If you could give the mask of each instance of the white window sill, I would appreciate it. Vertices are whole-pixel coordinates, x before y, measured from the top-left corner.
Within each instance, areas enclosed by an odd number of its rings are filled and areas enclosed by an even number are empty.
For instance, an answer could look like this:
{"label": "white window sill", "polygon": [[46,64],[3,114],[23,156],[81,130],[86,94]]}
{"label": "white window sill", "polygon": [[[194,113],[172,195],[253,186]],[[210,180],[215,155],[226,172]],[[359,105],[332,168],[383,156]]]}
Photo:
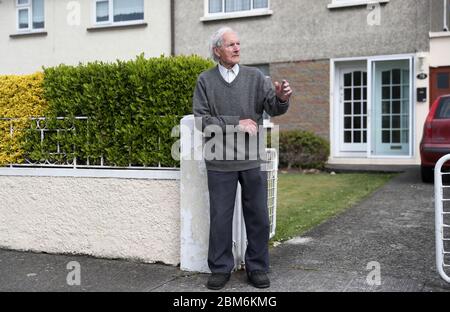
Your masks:
{"label": "white window sill", "polygon": [[443,32],[430,32],[429,35],[430,38],[437,38],[446,37],[450,37],[450,31],[444,32],[446,31],[441,31]]}
{"label": "white window sill", "polygon": [[30,37],[37,36],[35,37],[43,36],[47,36],[48,32],[44,29],[37,29],[35,30],[18,31],[17,33],[11,34],[10,33],[10,38],[17,38],[26,37]]}
{"label": "white window sill", "polygon": [[112,30],[117,29],[132,28],[136,28],[147,27],[148,25],[147,23],[142,21],[137,21],[139,22],[120,23],[116,23],[102,24],[93,25],[92,27],[87,28],[87,31],[93,32],[95,31]]}
{"label": "white window sill", "polygon": [[348,7],[357,6],[364,6],[370,4],[378,4],[387,3],[391,0],[362,0],[354,1],[348,0],[350,1],[333,1],[333,3],[329,4],[328,5],[328,9],[332,9]]}
{"label": "white window sill", "polygon": [[204,22],[208,21],[221,20],[227,19],[242,18],[260,16],[268,16],[273,14],[272,10],[267,9],[267,10],[244,11],[238,12],[223,13],[213,14],[207,15],[201,18],[200,17],[200,21]]}

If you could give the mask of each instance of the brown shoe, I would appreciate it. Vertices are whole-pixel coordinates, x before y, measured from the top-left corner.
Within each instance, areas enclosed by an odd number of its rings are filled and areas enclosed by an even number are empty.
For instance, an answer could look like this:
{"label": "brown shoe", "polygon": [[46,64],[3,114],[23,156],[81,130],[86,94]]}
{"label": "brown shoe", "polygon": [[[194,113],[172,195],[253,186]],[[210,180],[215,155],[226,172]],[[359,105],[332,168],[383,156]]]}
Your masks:
{"label": "brown shoe", "polygon": [[214,290],[218,290],[223,288],[229,280],[231,275],[230,273],[212,273],[208,279],[208,281],[206,285],[208,289]]}
{"label": "brown shoe", "polygon": [[253,271],[247,273],[248,281],[251,285],[257,288],[266,288],[270,287],[270,281],[267,275],[264,271]]}

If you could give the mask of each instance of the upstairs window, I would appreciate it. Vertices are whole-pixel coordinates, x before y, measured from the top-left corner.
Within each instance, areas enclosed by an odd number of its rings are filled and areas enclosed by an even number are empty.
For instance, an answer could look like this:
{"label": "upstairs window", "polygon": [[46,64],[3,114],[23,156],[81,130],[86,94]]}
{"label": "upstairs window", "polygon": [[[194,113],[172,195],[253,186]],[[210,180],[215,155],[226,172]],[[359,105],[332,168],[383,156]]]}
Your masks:
{"label": "upstairs window", "polygon": [[17,29],[20,31],[27,31],[44,29],[45,25],[44,16],[44,0],[16,0],[17,14]]}
{"label": "upstairs window", "polygon": [[139,22],[144,20],[144,0],[95,0],[95,23],[98,24],[126,23]]}
{"label": "upstairs window", "polygon": [[221,14],[235,12],[254,11],[262,9],[268,10],[269,6],[269,0],[208,0],[208,14]]}

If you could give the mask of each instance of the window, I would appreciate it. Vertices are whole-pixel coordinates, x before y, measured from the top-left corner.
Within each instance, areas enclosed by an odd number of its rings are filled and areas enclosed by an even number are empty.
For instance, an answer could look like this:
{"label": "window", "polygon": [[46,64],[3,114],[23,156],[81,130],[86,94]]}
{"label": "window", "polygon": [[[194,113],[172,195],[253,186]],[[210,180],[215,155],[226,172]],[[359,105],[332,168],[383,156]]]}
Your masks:
{"label": "window", "polygon": [[447,89],[450,87],[449,80],[450,82],[449,76],[450,78],[450,73],[446,72],[448,73],[443,72],[445,73],[438,73],[437,76],[437,88],[440,89]]}
{"label": "window", "polygon": [[207,1],[207,15],[218,14],[229,14],[235,12],[255,12],[263,10],[267,11],[269,7],[269,0],[204,0]]}
{"label": "window", "polygon": [[95,23],[98,24],[125,23],[140,21],[144,20],[144,0],[95,0]]}
{"label": "window", "polygon": [[450,97],[445,97],[443,98],[442,98],[438,109],[436,115],[435,119],[450,119]]}
{"label": "window", "polygon": [[44,29],[45,25],[44,16],[44,0],[16,0],[17,14],[17,29],[20,31],[27,31]]}

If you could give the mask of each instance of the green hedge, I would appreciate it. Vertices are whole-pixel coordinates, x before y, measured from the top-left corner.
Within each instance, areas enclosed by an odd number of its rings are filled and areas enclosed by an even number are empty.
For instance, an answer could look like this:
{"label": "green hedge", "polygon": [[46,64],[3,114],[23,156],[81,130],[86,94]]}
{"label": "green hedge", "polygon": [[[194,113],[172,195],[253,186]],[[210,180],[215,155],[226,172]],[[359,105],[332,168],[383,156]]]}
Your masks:
{"label": "green hedge", "polygon": [[309,168],[315,168],[320,169],[324,167],[329,155],[329,142],[311,132],[299,130],[292,130],[288,131],[281,131],[279,139],[279,156],[280,166],[286,168],[300,168],[304,169]]}
{"label": "green hedge", "polygon": [[[104,157],[105,165],[120,166],[136,165],[153,166],[161,165],[167,167],[177,166],[178,162],[171,157],[171,148],[176,139],[170,136],[172,128],[178,124],[183,115],[192,114],[192,97],[197,77],[203,71],[213,66],[212,62],[197,56],[160,57],[147,59],[142,55],[131,61],[117,61],[113,63],[95,62],[77,66],[62,65],[44,69],[44,95],[49,104],[47,127],[53,129],[61,128],[70,130],[73,125],[76,130],[58,132],[54,131],[46,132],[46,140],[41,144],[39,131],[29,131],[27,148],[30,158],[36,161],[47,159],[57,162],[63,162],[77,157],[79,164],[85,164],[89,158],[89,164],[100,164],[100,156]],[[88,121],[75,120],[76,115],[89,117]],[[60,142],[60,151],[56,150],[56,142]],[[54,117],[66,117],[63,121]]]}

